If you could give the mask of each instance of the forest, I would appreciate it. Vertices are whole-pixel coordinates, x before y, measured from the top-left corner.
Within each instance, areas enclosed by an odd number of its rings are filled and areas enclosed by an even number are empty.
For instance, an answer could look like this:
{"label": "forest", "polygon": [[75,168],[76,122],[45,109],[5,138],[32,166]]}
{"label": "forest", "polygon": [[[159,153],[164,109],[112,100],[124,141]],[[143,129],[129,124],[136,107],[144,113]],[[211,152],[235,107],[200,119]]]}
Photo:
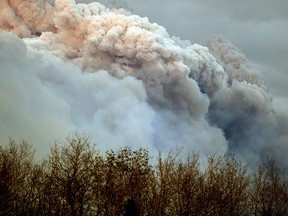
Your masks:
{"label": "forest", "polygon": [[7,146],[0,146],[0,215],[70,215],[74,216],[87,215],[124,215],[148,215],[163,216],[167,215],[216,216],[230,215],[237,216],[247,215],[262,216],[281,216],[288,215],[288,183],[283,170],[279,169],[272,159],[268,159],[254,172],[249,172],[247,167],[234,155],[216,156],[210,156],[203,162],[197,153],[184,156],[180,148],[170,152],[167,156],[163,156],[160,151],[153,164],[148,151],[141,148],[133,151],[129,146],[115,151],[111,150],[102,155],[86,134],[75,133],[68,136],[65,143],[55,143],[52,147],[48,157],[38,162],[34,157],[35,150],[32,145],[24,141],[17,142],[11,138]]}

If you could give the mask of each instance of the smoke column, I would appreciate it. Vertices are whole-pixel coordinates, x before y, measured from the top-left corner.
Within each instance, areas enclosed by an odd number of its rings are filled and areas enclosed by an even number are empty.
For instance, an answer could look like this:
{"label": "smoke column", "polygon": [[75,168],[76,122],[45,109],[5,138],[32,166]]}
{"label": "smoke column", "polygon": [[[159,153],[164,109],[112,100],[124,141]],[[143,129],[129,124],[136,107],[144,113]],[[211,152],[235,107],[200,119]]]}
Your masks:
{"label": "smoke column", "polygon": [[272,98],[259,72],[250,66],[244,54],[229,42],[220,37],[212,37],[207,47],[181,40],[175,37],[170,37],[166,30],[160,26],[123,9],[110,9],[97,2],[86,4],[77,4],[72,0],[31,0],[27,1],[15,0],[2,0],[0,4],[0,64],[0,136],[1,142],[5,143],[9,136],[30,141],[44,154],[48,151],[50,142],[74,130],[88,130],[101,150],[127,146],[148,148],[153,155],[158,150],[165,152],[178,146],[183,147],[185,152],[199,152],[201,156],[231,152],[236,153],[249,164],[259,163],[271,154],[278,158],[281,165],[286,166],[288,162],[285,156],[287,152],[288,130],[287,116],[276,113],[272,106]]}

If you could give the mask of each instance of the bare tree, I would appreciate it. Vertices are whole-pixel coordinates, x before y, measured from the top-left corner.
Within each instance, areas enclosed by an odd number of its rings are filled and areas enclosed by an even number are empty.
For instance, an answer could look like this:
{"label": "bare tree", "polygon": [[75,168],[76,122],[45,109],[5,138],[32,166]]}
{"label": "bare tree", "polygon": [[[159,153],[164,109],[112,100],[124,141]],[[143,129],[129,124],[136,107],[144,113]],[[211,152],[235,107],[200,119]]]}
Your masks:
{"label": "bare tree", "polygon": [[23,215],[27,214],[31,211],[33,204],[33,199],[31,199],[32,193],[29,181],[31,177],[34,164],[33,165],[34,152],[31,145],[24,141],[17,144],[14,140],[10,140],[9,145],[4,148],[0,146],[0,188],[1,186],[0,198],[1,202],[0,206],[0,213],[4,215],[14,214],[19,215]]}
{"label": "bare tree", "polygon": [[207,204],[206,215],[246,215],[247,202],[248,198],[248,194],[249,178],[246,174],[246,167],[242,165],[240,161],[236,159],[233,155],[214,158],[216,157],[210,157],[208,161],[208,166],[205,173],[205,187],[204,189],[206,202]]}
{"label": "bare tree", "polygon": [[89,137],[85,134],[76,133],[67,137],[67,141],[64,145],[55,144],[51,149],[51,154],[47,159],[37,163],[34,160],[34,151],[31,146],[25,142],[17,143],[11,139],[9,145],[4,147],[0,146],[0,215],[69,215],[76,216],[89,215],[110,216],[147,215],[163,216],[168,215],[215,216],[219,215],[242,216],[283,216],[288,215],[288,183],[284,171],[279,169],[273,160],[259,167],[258,171],[249,176],[246,172],[246,167],[234,155],[216,156],[209,157],[205,163],[199,159],[199,155],[193,154],[182,160],[181,148],[169,153],[167,157],[163,157],[160,152],[155,165],[151,165],[148,151],[141,148],[133,151],[130,147],[123,148],[116,152],[112,150],[103,155],[97,152]]}
{"label": "bare tree", "polygon": [[251,207],[251,213],[256,216],[281,216],[288,215],[288,183],[285,176],[285,173],[278,168],[273,160],[269,159],[266,165],[259,166],[258,172],[253,175],[252,183],[252,187],[250,195],[251,199],[250,201]]}
{"label": "bare tree", "polygon": [[[90,139],[84,134],[75,133],[74,135],[67,138],[67,144],[61,147],[56,144],[51,149],[51,155],[49,159],[49,163],[50,169],[48,175],[50,187],[55,196],[55,197],[52,196],[60,205],[61,214],[67,215],[87,215],[91,209],[92,201],[92,191],[93,179],[92,174],[94,159],[96,152],[94,148],[90,143]],[[54,209],[54,211],[59,211],[58,209]]]}
{"label": "bare tree", "polygon": [[[132,151],[130,147],[126,147],[116,153],[112,150],[107,152],[106,155],[102,170],[103,176],[102,181],[102,187],[98,187],[98,192],[96,189],[95,192],[102,200],[101,212],[105,215],[122,215],[127,209],[133,203],[135,209],[136,209],[140,212],[146,210],[149,183],[149,179],[152,175],[152,168],[149,164],[149,156],[147,151],[143,149]],[[99,171],[95,173],[99,175]]]}

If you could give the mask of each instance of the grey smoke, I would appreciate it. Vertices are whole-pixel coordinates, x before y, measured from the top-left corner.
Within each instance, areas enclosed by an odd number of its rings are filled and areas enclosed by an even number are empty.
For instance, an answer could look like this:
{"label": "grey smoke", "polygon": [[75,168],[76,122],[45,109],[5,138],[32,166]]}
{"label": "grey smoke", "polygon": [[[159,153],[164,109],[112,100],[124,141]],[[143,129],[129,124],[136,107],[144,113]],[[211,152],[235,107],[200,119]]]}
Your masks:
{"label": "grey smoke", "polygon": [[206,44],[208,38],[214,34],[222,34],[243,51],[249,60],[249,62],[263,74],[264,80],[270,80],[266,83],[270,87],[270,91],[273,95],[273,104],[276,109],[288,114],[286,107],[288,106],[287,88],[288,77],[286,56],[288,56],[288,47],[286,42],[288,35],[287,3],[281,0],[271,1],[242,1],[232,2],[224,0],[217,1],[209,0],[200,1],[198,0],[185,0],[171,1],[159,0],[155,1],[151,0],[126,0],[130,7],[136,14],[149,17],[150,22],[155,22],[160,24],[166,28],[170,35],[175,35],[184,39],[188,39],[194,43]]}
{"label": "grey smoke", "polygon": [[269,157],[275,157],[281,159],[278,161],[284,165],[288,163],[286,157],[277,157],[287,150],[288,136],[288,128],[286,128],[288,121],[287,116],[276,112],[272,105],[272,97],[269,93],[259,71],[255,70],[248,62],[243,53],[229,42],[222,38],[213,37],[208,44],[209,49],[223,67],[228,76],[228,86],[221,89],[216,93],[215,97],[211,98],[211,106],[208,114],[211,122],[221,128],[224,132],[229,144],[229,151],[241,155],[247,161],[252,162],[265,160]]}
{"label": "grey smoke", "polygon": [[[287,141],[288,123],[287,116],[278,114],[273,108],[271,96],[260,72],[252,67],[243,53],[229,42],[222,38],[216,37],[212,38],[207,47],[191,43],[169,35],[165,28],[155,23],[150,23],[147,18],[142,18],[123,9],[110,9],[97,2],[89,4],[76,4],[73,0],[40,1],[32,0],[28,2],[6,0],[0,4],[1,27],[0,45],[1,77],[0,95],[5,102],[0,105],[1,142],[5,142],[9,136],[27,140],[38,144],[45,152],[50,142],[74,130],[88,130],[101,150],[116,148],[127,145],[147,148],[154,154],[159,149],[165,152],[178,146],[183,146],[185,152],[199,152],[202,156],[235,152],[249,164],[258,163],[270,154],[280,158],[287,149]],[[32,13],[24,13],[28,5],[32,9]],[[281,157],[281,162],[284,167],[288,162]],[[38,14],[42,14],[40,20],[33,21]],[[16,17],[18,22],[12,22]]]}

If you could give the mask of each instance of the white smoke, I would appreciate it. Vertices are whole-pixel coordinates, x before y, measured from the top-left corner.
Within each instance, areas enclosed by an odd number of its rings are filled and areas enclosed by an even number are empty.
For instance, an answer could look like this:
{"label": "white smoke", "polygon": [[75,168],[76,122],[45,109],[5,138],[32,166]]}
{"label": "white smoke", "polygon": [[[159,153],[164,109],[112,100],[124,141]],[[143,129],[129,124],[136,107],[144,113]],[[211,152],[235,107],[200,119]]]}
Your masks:
{"label": "white smoke", "polygon": [[171,37],[164,28],[144,18],[134,15],[123,9],[110,9],[97,2],[89,4],[77,4],[72,0],[43,1],[38,0],[22,1],[5,0],[0,3],[0,28],[4,31],[9,31],[21,38],[3,32],[0,37],[1,77],[0,95],[6,103],[1,103],[0,125],[2,142],[9,136],[21,138],[47,146],[45,142],[61,137],[67,132],[77,129],[91,131],[91,135],[102,149],[117,148],[128,145],[147,148],[153,153],[158,149],[165,151],[182,145],[187,152],[197,151],[202,155],[215,154],[223,154],[229,151],[235,151],[247,161],[252,159],[256,162],[261,161],[267,150],[282,154],[274,148],[286,150],[287,131],[283,127],[287,127],[287,118],[278,116],[273,109],[270,96],[260,73],[252,68],[243,54],[231,44],[223,39],[215,38],[210,41],[209,48]]}

